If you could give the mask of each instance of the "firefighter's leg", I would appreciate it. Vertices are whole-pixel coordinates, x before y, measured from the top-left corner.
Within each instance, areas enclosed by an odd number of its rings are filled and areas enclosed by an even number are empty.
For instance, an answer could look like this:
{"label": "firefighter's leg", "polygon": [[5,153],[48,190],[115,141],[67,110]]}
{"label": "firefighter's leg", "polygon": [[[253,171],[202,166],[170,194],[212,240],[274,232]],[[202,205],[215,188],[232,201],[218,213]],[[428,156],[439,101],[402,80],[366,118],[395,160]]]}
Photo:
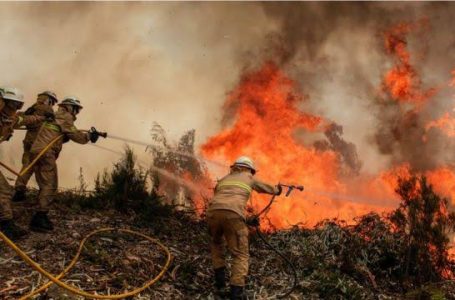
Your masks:
{"label": "firefighter's leg", "polygon": [[53,200],[57,191],[58,185],[58,178],[56,160],[55,156],[51,153],[48,153],[39,160],[35,168],[35,175],[39,188],[39,193],[38,197],[39,207],[36,213],[31,220],[30,227],[32,230],[41,232],[53,230],[53,225],[48,216],[49,206]]}
{"label": "firefighter's leg", "polygon": [[226,278],[225,259],[224,255],[225,250],[222,226],[223,220],[223,214],[219,212],[215,211],[212,214],[211,212],[207,218],[209,230],[210,238],[211,238],[210,243],[212,262],[214,269],[214,275],[215,286],[217,293],[222,294],[226,286]]}
{"label": "firefighter's leg", "polygon": [[239,290],[243,291],[243,287],[245,286],[246,277],[248,273],[249,261],[248,233],[248,229],[243,219],[236,214],[232,212],[226,219],[224,227],[224,232],[227,242],[228,248],[233,257],[230,283],[231,285],[231,289]]}
{"label": "firefighter's leg", "polygon": [[13,214],[10,201],[12,194],[12,189],[11,187],[2,173],[0,171],[0,220],[4,221],[5,220],[10,220],[13,218]]}
{"label": "firefighter's leg", "polygon": [[[28,183],[28,182],[33,174],[33,169],[35,168],[32,168],[32,169],[16,179],[15,186],[15,193],[12,200],[14,202],[18,202],[25,201],[26,199],[26,187]],[[24,153],[22,159],[22,168],[21,172],[28,166],[31,160],[30,161],[30,156],[31,156],[30,152],[25,149],[24,148]]]}
{"label": "firefighter's leg", "polygon": [[14,224],[13,218],[13,214],[11,206],[11,202],[10,202],[13,190],[2,173],[0,171],[0,230],[8,237],[13,240],[17,239],[26,234],[26,231],[25,231]]}
{"label": "firefighter's leg", "polygon": [[211,238],[210,245],[212,257],[212,262],[215,270],[225,266],[224,252],[225,252],[223,235],[222,226],[222,215],[221,215],[215,211],[207,219],[210,236]]}

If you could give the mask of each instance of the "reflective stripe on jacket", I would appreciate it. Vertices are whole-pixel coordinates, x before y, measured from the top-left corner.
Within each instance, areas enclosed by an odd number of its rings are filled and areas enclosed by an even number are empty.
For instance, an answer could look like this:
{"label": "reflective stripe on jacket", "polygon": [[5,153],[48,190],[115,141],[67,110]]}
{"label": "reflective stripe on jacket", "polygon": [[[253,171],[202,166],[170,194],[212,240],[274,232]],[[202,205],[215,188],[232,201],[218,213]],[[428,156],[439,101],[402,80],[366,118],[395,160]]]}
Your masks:
{"label": "reflective stripe on jacket", "polygon": [[251,173],[247,172],[234,172],[219,180],[215,190],[215,194],[208,207],[207,214],[209,215],[211,211],[218,210],[227,210],[232,211],[244,218],[245,216],[245,211],[247,203],[253,190],[261,193],[274,194],[278,193],[278,189],[275,187],[266,183],[261,182],[255,179]]}
{"label": "reflective stripe on jacket", "polygon": [[[89,134],[86,132],[80,131],[74,126],[74,122],[76,118],[70,113],[66,111],[58,111],[55,115],[55,122],[44,122],[39,131],[35,140],[32,145],[31,150],[31,154],[37,154],[41,152],[52,140],[59,136],[63,134],[69,139],[77,143],[81,144],[85,144],[89,142]],[[55,154],[58,155],[62,148],[63,143],[63,139],[60,139],[53,145],[50,151],[54,151]]]}

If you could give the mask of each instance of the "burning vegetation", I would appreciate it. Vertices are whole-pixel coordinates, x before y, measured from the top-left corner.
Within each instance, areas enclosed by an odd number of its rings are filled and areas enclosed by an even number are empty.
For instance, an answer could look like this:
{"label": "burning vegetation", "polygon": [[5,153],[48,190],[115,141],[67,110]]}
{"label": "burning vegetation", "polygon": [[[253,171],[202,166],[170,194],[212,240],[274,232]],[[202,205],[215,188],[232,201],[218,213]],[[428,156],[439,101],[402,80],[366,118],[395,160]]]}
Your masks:
{"label": "burning vegetation", "polygon": [[[237,85],[228,94],[223,107],[222,129],[197,147],[195,130],[189,130],[174,144],[156,122],[151,129],[151,141],[145,150],[151,159],[145,163],[138,161],[131,149],[127,149],[122,159],[96,179],[94,192],[85,190],[61,192],[54,208],[56,214],[75,216],[104,210],[111,216],[121,212],[118,222],[150,232],[164,243],[170,245],[175,259],[170,271],[156,289],[145,293],[143,297],[161,297],[205,299],[212,296],[208,241],[204,213],[216,180],[207,161],[230,162],[242,155],[253,157],[259,169],[257,176],[269,182],[303,184],[306,191],[288,198],[279,197],[260,224],[271,244],[280,249],[295,265],[298,275],[298,285],[293,295],[297,298],[334,299],[346,298],[367,299],[378,297],[394,299],[402,297],[425,299],[429,297],[455,298],[455,285],[447,280],[453,280],[455,263],[450,253],[455,225],[455,175],[452,155],[449,147],[454,147],[455,123],[453,111],[439,111],[438,95],[453,88],[455,81],[428,86],[418,64],[426,52],[413,53],[413,42],[422,42],[431,29],[431,21],[427,18],[414,22],[401,22],[385,28],[380,35],[383,54],[389,63],[371,93],[371,114],[378,118],[378,123],[369,140],[371,146],[388,160],[377,173],[365,168],[361,148],[348,138],[342,123],[330,119],[309,105],[318,99],[307,91],[290,63],[296,56],[296,45],[288,45],[276,59],[268,57],[245,69]],[[289,285],[288,267],[269,252],[256,236],[252,235],[252,265],[247,289],[259,299],[276,296]],[[97,271],[84,268],[84,273],[94,275],[103,274],[103,288],[111,288],[113,292],[130,288],[136,281],[114,281],[108,273],[120,273],[107,256],[97,261]],[[15,272],[15,282],[0,286],[0,291],[14,298],[30,291],[19,287],[26,284],[32,286],[42,279],[27,275],[23,267]],[[253,195],[249,212],[259,212],[268,202],[268,197]],[[67,279],[78,280],[83,288],[97,290],[92,281],[68,274]],[[5,248],[0,263],[4,266],[13,254]],[[86,259],[93,259],[98,246],[94,244],[87,250]],[[56,251],[55,244],[42,245],[48,252]],[[12,271],[4,268],[0,270],[1,280]],[[70,221],[66,220],[58,226],[68,230]],[[284,29],[292,28],[292,15]],[[106,217],[101,221],[111,225],[113,221]],[[19,246],[33,247],[25,241]]]}

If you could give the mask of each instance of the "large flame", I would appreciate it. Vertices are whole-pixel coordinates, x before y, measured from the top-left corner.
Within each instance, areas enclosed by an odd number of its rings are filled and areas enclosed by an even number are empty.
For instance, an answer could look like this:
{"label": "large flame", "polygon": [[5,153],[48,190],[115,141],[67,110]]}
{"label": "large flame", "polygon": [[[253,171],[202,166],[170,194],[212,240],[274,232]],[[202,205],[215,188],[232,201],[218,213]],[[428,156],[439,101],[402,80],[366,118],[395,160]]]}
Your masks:
{"label": "large flame", "polygon": [[[355,217],[371,211],[383,212],[392,210],[400,203],[395,193],[399,176],[406,178],[416,173],[409,163],[401,163],[375,176],[360,175],[348,179],[342,171],[343,167],[339,154],[330,149],[323,150],[315,148],[307,139],[308,135],[322,134],[332,122],[322,117],[305,112],[304,105],[306,100],[293,80],[273,62],[266,62],[258,69],[244,74],[239,84],[228,96],[224,106],[225,122],[227,126],[219,133],[209,139],[201,148],[202,154],[208,158],[231,162],[237,157],[243,155],[251,156],[255,160],[259,170],[257,177],[272,184],[281,183],[303,184],[306,188],[303,193],[296,193],[288,198],[280,197],[272,208],[268,215],[271,225],[278,228],[283,228],[294,224],[313,225],[325,218],[338,218],[350,221]],[[411,55],[408,47],[407,36],[414,31],[426,28],[427,20],[414,23],[401,23],[388,29],[384,35],[385,49],[395,64],[384,74],[382,87],[387,96],[396,102],[405,120],[411,106],[413,114],[420,115],[428,106],[428,102],[435,94],[437,88],[423,89],[420,77],[415,67],[411,63]],[[455,174],[450,166],[442,165],[438,168],[422,172],[434,186],[436,191],[443,196],[455,199]],[[451,136],[454,124],[448,113],[442,119],[428,123],[427,130],[433,127],[446,128]],[[255,211],[263,208],[268,202],[269,197],[254,195],[252,204]]]}
{"label": "large flame", "polygon": [[411,63],[411,56],[408,48],[407,35],[411,32],[422,28],[426,28],[427,23],[425,19],[416,23],[401,23],[392,27],[384,33],[384,44],[387,53],[395,59],[395,65],[385,74],[383,84],[385,89],[391,96],[394,100],[413,104],[418,110],[429,98],[435,94],[436,89],[432,88],[425,91],[421,89],[421,79],[415,68]]}
{"label": "large flame", "polygon": [[[375,204],[370,203],[371,191],[380,196],[393,194],[393,190],[389,193],[384,192],[380,186],[384,186],[383,180],[379,186],[376,182],[365,182],[364,198],[358,192],[356,197],[349,196],[349,187],[340,181],[339,176],[341,166],[337,154],[332,151],[321,151],[297,141],[296,137],[297,131],[314,132],[322,132],[328,122],[320,117],[302,112],[300,106],[305,100],[296,87],[295,83],[273,63],[267,62],[258,70],[245,75],[237,88],[230,93],[224,108],[233,118],[233,125],[210,139],[202,146],[202,152],[206,157],[231,161],[242,155],[251,156],[255,160],[259,170],[258,177],[271,183],[292,183],[305,185],[306,191],[302,194],[295,194],[289,198],[280,198],[268,215],[273,225],[279,228],[299,223],[311,225],[325,218],[339,217],[345,219],[351,219],[356,216],[374,210],[379,211],[385,209],[380,200]],[[263,207],[269,198],[255,195],[253,203],[256,209]]]}

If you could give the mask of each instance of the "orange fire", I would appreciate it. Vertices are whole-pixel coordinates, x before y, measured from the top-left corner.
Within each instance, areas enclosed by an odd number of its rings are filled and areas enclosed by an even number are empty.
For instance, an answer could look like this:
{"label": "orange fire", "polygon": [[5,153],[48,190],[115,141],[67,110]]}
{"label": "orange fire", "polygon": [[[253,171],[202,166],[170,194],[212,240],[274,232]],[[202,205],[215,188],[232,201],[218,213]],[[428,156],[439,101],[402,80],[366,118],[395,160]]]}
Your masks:
{"label": "orange fire", "polygon": [[[332,151],[319,151],[296,140],[295,136],[297,129],[309,132],[322,132],[327,121],[322,118],[302,112],[299,107],[305,100],[296,87],[295,83],[289,78],[274,64],[268,62],[260,70],[246,74],[236,89],[229,94],[224,110],[236,114],[233,125],[207,141],[202,147],[202,154],[209,158],[233,161],[237,156],[246,155],[254,158],[259,168],[258,177],[273,183],[292,183],[306,185],[306,191],[287,198],[280,197],[268,215],[272,224],[279,228],[300,223],[312,225],[324,218],[338,217],[344,219],[349,219],[372,210],[383,210],[383,204],[369,204],[365,196],[353,200],[346,196],[349,191],[346,185],[339,180],[340,164],[337,154]],[[269,198],[255,195],[253,199],[254,207],[259,210],[266,204]]]}
{"label": "orange fire", "polygon": [[[450,113],[448,112],[444,113],[443,116],[438,119],[431,121],[427,123],[426,128],[427,131],[431,129],[432,128],[437,128],[439,129],[449,137],[453,138],[454,136],[455,138],[455,115],[454,117],[455,107]],[[449,81],[449,86],[455,87],[455,70],[453,70],[452,73],[452,78],[450,82]]]}
{"label": "orange fire", "polygon": [[[370,176],[365,175],[349,178],[343,177],[343,166],[338,153],[331,150],[320,150],[307,141],[306,135],[321,135],[331,122],[322,117],[309,114],[303,110],[306,99],[293,80],[273,62],[266,62],[259,69],[244,74],[238,85],[228,96],[224,106],[226,124],[231,124],[214,136],[201,146],[201,153],[208,159],[231,162],[240,155],[247,155],[255,160],[259,170],[257,177],[271,183],[283,183],[302,184],[306,187],[304,193],[296,192],[288,198],[279,197],[267,215],[273,228],[285,228],[295,224],[311,226],[326,218],[337,218],[349,221],[358,216],[373,211],[379,212],[390,211],[398,206],[399,200],[395,192],[399,177],[410,177],[414,172],[409,163],[402,163],[391,167],[389,171]],[[434,95],[436,89],[422,90],[419,74],[412,65],[406,38],[411,32],[423,26],[423,22],[414,24],[402,23],[385,32],[385,45],[387,52],[395,58],[396,65],[386,73],[382,86],[385,92],[403,108],[411,104],[415,114],[419,114],[426,108],[424,104]],[[438,193],[455,200],[455,173],[448,167],[442,166],[436,169],[424,172]],[[257,212],[268,203],[269,197],[253,194],[252,206]],[[403,119],[410,112],[402,109]]]}
{"label": "orange fire", "polygon": [[421,87],[421,80],[419,75],[414,67],[411,63],[411,56],[408,48],[407,37],[409,33],[422,27],[426,24],[425,20],[417,23],[401,23],[387,30],[384,35],[385,48],[388,54],[394,57],[396,63],[385,75],[383,82],[383,89],[396,101],[404,102],[414,104],[416,109],[420,109],[423,104],[432,96],[436,93],[436,89],[432,88],[424,92]]}
{"label": "orange fire", "polygon": [[432,128],[437,128],[439,129],[449,137],[455,137],[455,119],[452,115],[447,112],[442,116],[442,117],[436,120],[431,121],[426,125],[426,129],[427,131],[431,129]]}

